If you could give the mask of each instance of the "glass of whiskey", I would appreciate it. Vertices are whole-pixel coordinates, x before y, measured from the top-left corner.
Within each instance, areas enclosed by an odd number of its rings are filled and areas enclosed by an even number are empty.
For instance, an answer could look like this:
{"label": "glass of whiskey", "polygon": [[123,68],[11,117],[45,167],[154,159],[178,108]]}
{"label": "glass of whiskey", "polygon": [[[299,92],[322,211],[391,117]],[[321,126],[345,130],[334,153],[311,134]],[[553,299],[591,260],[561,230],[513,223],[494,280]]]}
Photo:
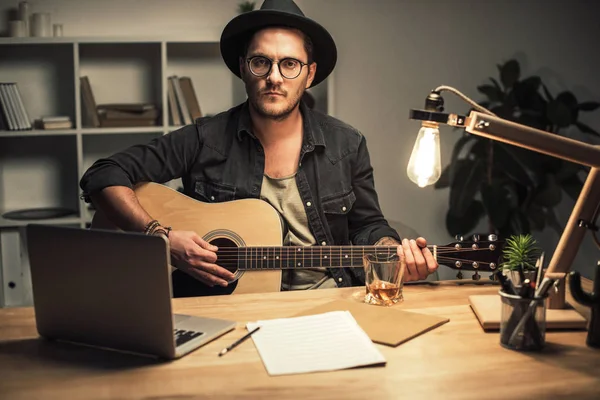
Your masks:
{"label": "glass of whiskey", "polygon": [[405,257],[395,253],[391,254],[384,252],[380,253],[374,252],[363,257],[363,263],[365,271],[366,292],[364,300],[366,303],[384,306],[391,306],[403,301],[403,278],[406,267]]}

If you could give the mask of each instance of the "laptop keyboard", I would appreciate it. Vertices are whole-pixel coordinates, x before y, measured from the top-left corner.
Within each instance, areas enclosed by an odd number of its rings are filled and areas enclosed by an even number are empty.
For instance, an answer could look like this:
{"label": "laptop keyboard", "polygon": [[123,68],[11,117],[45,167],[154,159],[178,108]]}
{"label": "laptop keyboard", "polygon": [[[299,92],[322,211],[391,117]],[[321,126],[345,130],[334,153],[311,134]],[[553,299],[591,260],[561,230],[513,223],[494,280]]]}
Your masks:
{"label": "laptop keyboard", "polygon": [[199,332],[195,331],[179,329],[174,329],[176,347],[180,346],[185,343],[193,339],[202,335],[203,335],[203,332]]}

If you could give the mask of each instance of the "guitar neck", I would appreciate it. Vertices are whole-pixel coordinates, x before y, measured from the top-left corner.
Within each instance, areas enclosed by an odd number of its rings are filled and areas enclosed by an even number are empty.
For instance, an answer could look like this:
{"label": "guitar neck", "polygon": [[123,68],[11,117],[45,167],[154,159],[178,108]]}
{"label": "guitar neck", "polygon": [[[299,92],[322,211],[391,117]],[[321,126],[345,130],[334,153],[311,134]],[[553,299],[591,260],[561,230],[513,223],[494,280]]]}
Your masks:
{"label": "guitar neck", "polygon": [[[369,254],[379,260],[386,260],[397,253],[397,246],[371,246],[288,246],[266,247],[223,247],[217,253],[219,262],[224,264],[233,269],[244,270],[279,270],[284,269],[362,267],[364,257]],[[456,270],[479,271],[493,272],[498,266],[503,242],[493,241],[486,241],[468,242],[460,241],[443,246],[435,245],[428,246],[435,260],[440,264]]]}
{"label": "guitar neck", "polygon": [[237,258],[239,262],[238,268],[242,270],[265,270],[276,269],[317,268],[324,267],[328,268],[359,267],[363,266],[363,257],[368,254],[374,254],[378,257],[386,259],[396,254],[397,246],[285,246],[281,247],[240,247],[235,249]]}

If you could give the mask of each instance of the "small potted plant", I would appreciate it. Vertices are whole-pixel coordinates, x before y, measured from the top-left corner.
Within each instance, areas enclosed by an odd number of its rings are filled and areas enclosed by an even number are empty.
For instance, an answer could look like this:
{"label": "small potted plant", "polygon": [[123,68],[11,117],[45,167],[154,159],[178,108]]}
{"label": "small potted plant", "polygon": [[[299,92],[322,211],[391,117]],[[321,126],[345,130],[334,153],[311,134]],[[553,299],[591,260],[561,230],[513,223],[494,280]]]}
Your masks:
{"label": "small potted plant", "polygon": [[503,250],[503,260],[500,265],[501,272],[510,279],[515,286],[520,286],[523,279],[529,279],[535,282],[537,268],[536,263],[542,251],[537,247],[537,243],[531,234],[521,234],[519,235],[511,235],[506,241]]}
{"label": "small potted plant", "polygon": [[255,6],[255,2],[253,1],[242,1],[242,2],[238,4],[238,12],[239,14],[249,12],[254,10]]}

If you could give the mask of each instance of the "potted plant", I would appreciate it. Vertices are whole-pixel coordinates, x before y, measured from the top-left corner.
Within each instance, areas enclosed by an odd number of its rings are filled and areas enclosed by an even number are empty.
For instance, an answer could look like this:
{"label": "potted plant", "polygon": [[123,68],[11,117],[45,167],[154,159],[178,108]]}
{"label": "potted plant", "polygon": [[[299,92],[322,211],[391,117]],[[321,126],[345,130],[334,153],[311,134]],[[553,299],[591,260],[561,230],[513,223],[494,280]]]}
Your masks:
{"label": "potted plant", "polygon": [[[561,201],[564,192],[575,200],[579,195],[589,168],[539,153],[466,133],[455,144],[450,162],[435,185],[435,189],[450,188],[449,207],[446,218],[447,231],[453,236],[469,234],[482,218],[487,218],[489,232],[505,237],[515,234],[524,234],[550,227],[561,233],[563,228],[557,219],[554,209]],[[490,83],[481,85],[476,89],[488,98],[480,104],[502,118],[559,135],[565,135],[566,128],[574,126],[591,139],[600,136],[598,132],[578,120],[580,113],[597,110],[600,106],[599,102],[580,102],[573,93],[566,91],[553,96],[537,75],[521,79],[520,64],[515,60],[511,60],[502,65],[498,65],[500,80],[490,78]]]}
{"label": "potted plant", "polygon": [[522,279],[529,279],[535,282],[537,269],[536,263],[541,254],[541,250],[537,247],[537,243],[531,234],[520,234],[518,235],[511,235],[505,242],[502,253],[502,261],[499,267],[503,274],[510,278],[515,286],[520,286],[522,283]]}
{"label": "potted plant", "polygon": [[241,14],[247,12],[253,11],[255,7],[255,2],[251,1],[242,1],[242,2],[238,4],[238,13]]}

